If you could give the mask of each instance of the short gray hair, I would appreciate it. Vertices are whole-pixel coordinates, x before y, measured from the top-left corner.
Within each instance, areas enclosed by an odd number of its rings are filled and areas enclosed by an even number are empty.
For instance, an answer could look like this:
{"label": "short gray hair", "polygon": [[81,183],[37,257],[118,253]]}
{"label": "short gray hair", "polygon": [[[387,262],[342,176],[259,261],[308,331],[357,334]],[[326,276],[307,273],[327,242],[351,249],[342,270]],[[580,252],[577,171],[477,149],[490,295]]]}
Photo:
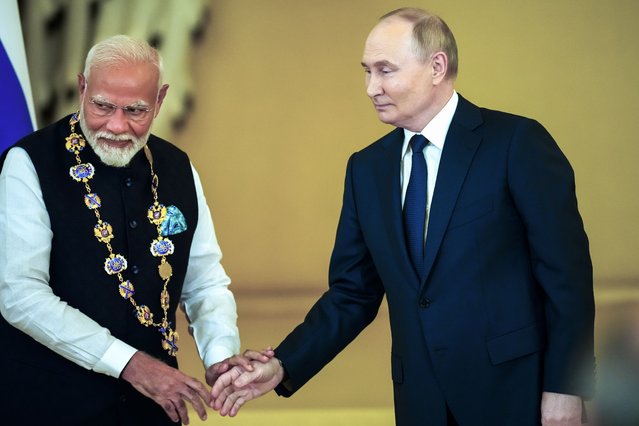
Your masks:
{"label": "short gray hair", "polygon": [[458,53],[456,41],[452,32],[443,19],[422,9],[416,8],[401,8],[392,11],[381,17],[379,21],[383,21],[392,17],[398,17],[407,21],[413,23],[413,38],[418,56],[425,62],[433,53],[440,51],[444,52],[448,58],[448,63],[447,78],[452,79],[456,78],[458,71]]}
{"label": "short gray hair", "polygon": [[94,45],[89,51],[86,58],[84,72],[85,79],[88,81],[92,68],[102,66],[111,66],[121,64],[130,64],[149,63],[155,65],[158,70],[158,88],[161,87],[163,80],[163,60],[158,50],[154,48],[145,41],[141,40],[125,35],[115,35],[100,42]]}

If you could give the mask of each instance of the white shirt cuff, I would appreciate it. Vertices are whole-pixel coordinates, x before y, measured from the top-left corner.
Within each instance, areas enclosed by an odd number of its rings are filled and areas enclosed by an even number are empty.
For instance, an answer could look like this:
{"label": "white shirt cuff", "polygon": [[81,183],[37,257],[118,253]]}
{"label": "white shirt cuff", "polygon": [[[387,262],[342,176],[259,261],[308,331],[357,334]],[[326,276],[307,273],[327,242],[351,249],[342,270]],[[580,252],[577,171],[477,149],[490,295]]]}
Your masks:
{"label": "white shirt cuff", "polygon": [[205,368],[207,368],[214,364],[232,356],[235,355],[232,351],[225,347],[221,346],[216,346],[207,351],[206,355],[204,360],[203,360]]}
{"label": "white shirt cuff", "polygon": [[96,364],[93,369],[95,372],[105,374],[119,379],[119,377],[122,371],[128,363],[131,358],[138,350],[120,340],[115,339],[104,354]]}

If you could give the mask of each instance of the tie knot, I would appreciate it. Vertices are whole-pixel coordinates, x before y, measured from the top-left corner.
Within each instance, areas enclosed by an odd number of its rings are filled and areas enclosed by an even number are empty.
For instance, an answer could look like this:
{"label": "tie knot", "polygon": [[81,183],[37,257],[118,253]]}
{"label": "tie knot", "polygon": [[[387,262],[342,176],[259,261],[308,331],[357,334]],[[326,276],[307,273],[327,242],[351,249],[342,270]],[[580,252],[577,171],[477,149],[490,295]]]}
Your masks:
{"label": "tie knot", "polygon": [[413,154],[420,153],[422,152],[426,145],[427,145],[428,141],[422,134],[415,134],[411,139],[409,143],[410,143]]}

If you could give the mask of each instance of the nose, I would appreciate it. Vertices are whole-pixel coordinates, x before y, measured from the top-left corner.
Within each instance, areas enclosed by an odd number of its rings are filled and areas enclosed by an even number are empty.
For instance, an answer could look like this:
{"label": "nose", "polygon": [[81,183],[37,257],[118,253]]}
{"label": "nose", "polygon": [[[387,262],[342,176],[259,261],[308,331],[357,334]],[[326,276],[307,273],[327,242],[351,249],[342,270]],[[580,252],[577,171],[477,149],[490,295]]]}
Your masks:
{"label": "nose", "polygon": [[366,83],[366,90],[367,94],[371,99],[378,95],[381,95],[383,92],[381,83],[380,79],[373,73],[370,74],[367,74]]}
{"label": "nose", "polygon": [[117,134],[126,133],[129,129],[129,123],[124,110],[117,108],[109,118],[105,126],[108,131]]}

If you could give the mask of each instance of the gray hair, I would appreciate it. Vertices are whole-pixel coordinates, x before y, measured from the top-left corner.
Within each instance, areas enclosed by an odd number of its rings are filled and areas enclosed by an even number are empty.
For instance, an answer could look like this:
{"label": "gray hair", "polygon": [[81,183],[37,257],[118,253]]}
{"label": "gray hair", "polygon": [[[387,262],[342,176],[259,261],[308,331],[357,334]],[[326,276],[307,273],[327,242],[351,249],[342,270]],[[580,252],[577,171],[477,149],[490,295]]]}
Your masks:
{"label": "gray hair", "polygon": [[84,71],[83,74],[88,82],[91,70],[96,67],[103,66],[109,67],[115,65],[147,63],[155,65],[158,70],[158,90],[161,86],[163,81],[163,61],[159,51],[151,46],[145,41],[141,40],[125,35],[115,35],[100,42],[94,45],[87,54]]}
{"label": "gray hair", "polygon": [[448,58],[448,66],[446,78],[452,79],[456,78],[458,71],[458,53],[456,41],[452,32],[443,19],[422,9],[416,8],[401,8],[392,11],[381,17],[379,21],[383,21],[392,17],[398,17],[407,21],[413,23],[413,38],[417,54],[425,62],[432,54],[440,51],[445,53]]}

